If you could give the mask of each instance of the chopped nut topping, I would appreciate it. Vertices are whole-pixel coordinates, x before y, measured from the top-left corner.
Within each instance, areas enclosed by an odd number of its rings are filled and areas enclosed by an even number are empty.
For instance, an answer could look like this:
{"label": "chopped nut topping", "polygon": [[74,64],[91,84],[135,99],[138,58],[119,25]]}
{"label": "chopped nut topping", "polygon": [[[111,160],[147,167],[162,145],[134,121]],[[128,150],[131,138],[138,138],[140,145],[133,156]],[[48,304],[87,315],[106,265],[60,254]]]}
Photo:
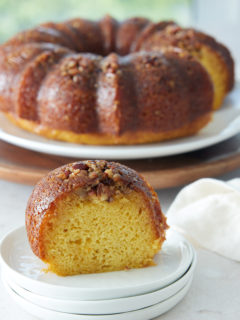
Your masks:
{"label": "chopped nut topping", "polygon": [[70,61],[67,65],[68,68],[72,68],[72,67],[76,66],[76,61]]}
{"label": "chopped nut topping", "polygon": [[78,163],[74,164],[72,168],[75,169],[84,170],[88,170],[89,166],[88,168],[87,164],[81,163]]}
{"label": "chopped nut topping", "polygon": [[105,172],[108,176],[108,177],[112,178],[113,176],[113,174],[112,169],[106,169]]}

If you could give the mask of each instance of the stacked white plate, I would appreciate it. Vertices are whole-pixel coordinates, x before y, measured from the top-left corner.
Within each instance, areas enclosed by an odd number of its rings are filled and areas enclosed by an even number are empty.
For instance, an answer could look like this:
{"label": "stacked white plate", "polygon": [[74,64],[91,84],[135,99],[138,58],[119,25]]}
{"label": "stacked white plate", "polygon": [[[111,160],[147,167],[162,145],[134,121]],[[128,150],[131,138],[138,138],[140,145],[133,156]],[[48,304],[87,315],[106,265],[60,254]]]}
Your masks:
{"label": "stacked white plate", "polygon": [[187,240],[174,231],[168,231],[166,240],[161,251],[155,257],[156,266],[138,269],[98,274],[80,275],[68,277],[60,277],[52,273],[46,273],[42,270],[46,267],[43,262],[34,256],[28,244],[25,228],[21,227],[11,232],[2,240],[0,252],[2,267],[2,279],[7,291],[18,304],[28,312],[39,318],[51,320],[72,320],[76,319],[92,320],[99,319],[109,320],[113,319],[130,320],[136,319],[143,320],[152,319],[169,310],[182,300],[190,287],[196,262],[196,255],[192,247]]}

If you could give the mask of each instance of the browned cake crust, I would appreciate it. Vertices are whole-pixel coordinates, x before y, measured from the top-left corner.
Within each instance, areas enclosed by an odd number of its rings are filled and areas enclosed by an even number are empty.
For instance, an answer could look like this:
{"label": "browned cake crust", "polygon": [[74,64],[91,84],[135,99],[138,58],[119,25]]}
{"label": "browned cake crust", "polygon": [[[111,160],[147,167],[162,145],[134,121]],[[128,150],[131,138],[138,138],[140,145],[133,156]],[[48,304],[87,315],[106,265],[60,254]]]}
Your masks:
{"label": "browned cake crust", "polygon": [[233,88],[234,80],[234,63],[230,51],[222,44],[218,42],[212,37],[202,32],[195,30],[191,28],[182,28],[173,23],[168,25],[163,29],[159,29],[157,24],[152,24],[151,32],[141,35],[134,44],[131,51],[147,50],[145,51],[159,50],[168,46],[172,46],[187,50],[189,53],[194,52],[198,53],[201,49],[202,45],[208,46],[217,54],[222,58],[225,65],[228,71],[228,79],[226,85],[227,91],[229,91]]}
{"label": "browned cake crust", "polygon": [[[9,115],[18,126],[49,138],[88,144],[129,144],[155,142],[194,134],[207,124],[211,117],[212,109],[220,106],[226,94],[233,87],[233,61],[227,48],[217,42],[213,38],[192,29],[182,29],[171,21],[154,23],[144,18],[133,18],[120,22],[108,16],[97,22],[78,18],[61,23],[46,23],[33,29],[21,32],[0,47],[0,72],[2,83],[0,90],[0,110]],[[217,56],[216,63],[220,64],[219,75],[223,69],[224,78],[221,80],[218,98],[216,98],[216,87],[210,74],[193,52],[198,52],[204,45],[211,49],[211,57]]]}
{"label": "browned cake crust", "polygon": [[54,212],[54,208],[56,201],[77,189],[87,193],[89,197],[94,194],[106,201],[110,201],[117,190],[121,190],[122,194],[130,189],[134,190],[141,194],[151,212],[151,216],[155,231],[157,237],[161,238],[162,242],[165,238],[165,229],[167,228],[166,219],[162,213],[158,199],[156,194],[150,185],[146,182],[144,178],[135,171],[121,164],[113,162],[108,162],[104,160],[89,160],[87,161],[81,161],[63,166],[52,171],[39,182],[34,189],[32,194],[29,199],[26,211],[26,226],[29,242],[33,251],[39,258],[44,259],[44,252],[42,244],[42,231],[44,227],[48,222]]}

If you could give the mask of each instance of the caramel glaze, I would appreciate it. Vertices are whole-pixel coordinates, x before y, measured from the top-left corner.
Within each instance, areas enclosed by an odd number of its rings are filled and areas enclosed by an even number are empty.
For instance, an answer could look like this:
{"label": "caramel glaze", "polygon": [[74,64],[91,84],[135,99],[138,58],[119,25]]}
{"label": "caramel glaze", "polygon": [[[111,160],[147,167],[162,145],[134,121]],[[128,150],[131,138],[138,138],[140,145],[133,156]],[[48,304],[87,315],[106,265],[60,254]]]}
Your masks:
{"label": "caramel glaze", "polygon": [[[65,130],[70,130],[77,133],[97,132],[119,135],[127,131],[136,131],[140,128],[153,132],[177,129],[201,116],[210,112],[213,94],[212,85],[208,75],[201,65],[185,53],[172,52],[164,54],[158,53],[141,53],[123,57],[113,54],[103,58],[89,54],[80,54],[66,58],[46,77],[38,96],[39,116],[41,124],[45,127],[50,127]],[[62,109],[62,105],[70,106]]]}
{"label": "caramel glaze", "polygon": [[26,43],[50,43],[60,45],[74,50],[74,46],[69,38],[59,30],[55,28],[40,26],[36,27],[36,28],[20,32],[14,37],[8,41],[3,45],[15,45],[13,46],[20,45]]}
{"label": "caramel glaze", "polygon": [[[180,130],[199,117],[205,118],[212,112],[213,92],[212,82],[203,66],[183,50],[169,49],[163,53],[150,49],[156,47],[160,37],[164,46],[165,38],[169,45],[179,44],[183,40],[195,49],[205,42],[221,54],[229,69],[229,91],[233,85],[233,61],[227,49],[210,37],[191,29],[181,29],[172,21],[154,23],[144,18],[133,18],[120,22],[107,15],[101,20],[95,22],[79,18],[60,23],[46,23],[33,29],[21,32],[0,47],[0,110],[15,117],[18,124],[21,119],[36,124],[40,132],[52,130],[52,137],[55,130],[70,132],[77,134],[97,134],[117,137],[114,142],[121,141],[121,135],[139,132],[162,133]],[[189,132],[197,132],[200,127]]]}
{"label": "caramel glaze", "polygon": [[146,50],[146,51],[159,50],[167,46],[172,46],[184,49],[190,52],[198,52],[201,48],[202,44],[208,46],[221,56],[224,61],[226,67],[228,71],[228,81],[227,88],[229,92],[232,89],[234,84],[234,63],[229,50],[222,44],[218,42],[212,37],[208,35],[193,29],[189,28],[184,29],[176,25],[172,24],[167,25],[165,29],[158,30],[158,24],[153,24],[151,31],[146,34],[141,35],[134,44],[133,51]]}
{"label": "caramel glaze", "polygon": [[104,43],[104,36],[102,30],[101,30],[99,22],[90,21],[90,20],[76,18],[65,22],[65,24],[71,27],[77,38],[77,40],[75,44],[77,48],[76,52],[86,52],[93,53],[101,55],[105,55],[103,43]]}
{"label": "caramel glaze", "polygon": [[149,25],[150,21],[148,19],[135,17],[137,18],[132,18],[128,19],[121,23],[120,23],[115,36],[116,38],[115,51],[120,55],[127,55],[131,50],[132,45],[145,28],[145,27]]}
{"label": "caramel glaze", "polygon": [[[18,101],[18,87],[21,87],[22,81],[24,81],[25,76],[27,68],[32,65],[36,59],[42,66],[46,65],[49,69],[49,63],[54,61],[58,56],[62,56],[64,52],[66,53],[71,51],[62,47],[48,43],[29,43],[31,44],[26,44],[6,46],[0,47],[0,67],[1,71],[0,73],[1,77],[0,94],[0,107],[2,111],[16,114],[16,116],[20,116],[19,111],[21,114],[21,102]],[[26,90],[31,97],[32,95],[31,90],[29,90],[29,86],[31,87],[36,85],[30,81],[29,83],[26,83]],[[35,120],[35,116],[28,115],[28,114],[24,112],[26,119],[30,119]],[[36,109],[36,104],[33,104],[31,108]],[[29,113],[34,114],[31,109]],[[48,55],[49,59],[44,58]],[[25,109],[24,105],[22,109]]]}
{"label": "caramel glaze", "polygon": [[[127,131],[147,130],[153,132],[174,130],[180,128],[200,116],[205,115],[211,111],[213,92],[212,85],[208,75],[202,66],[188,55],[182,52],[160,53],[147,53],[141,52],[121,57],[115,54],[109,55],[105,58],[91,54],[69,54],[63,49],[58,52],[44,52],[27,65],[17,78],[17,100],[15,90],[12,94],[12,103],[4,104],[8,106],[16,104],[16,116],[30,120],[36,120],[44,127],[71,131],[77,133],[103,133],[119,135]],[[58,60],[58,65],[48,72],[50,67]],[[62,60],[62,55],[68,55]],[[31,91],[27,90],[31,84]],[[10,76],[15,76],[11,71]]]}
{"label": "caramel glaze", "polygon": [[167,227],[166,219],[161,210],[158,198],[155,192],[150,185],[146,182],[144,178],[135,171],[121,164],[113,162],[108,162],[104,160],[87,160],[65,165],[52,171],[46,176],[36,185],[28,202],[26,210],[26,228],[30,245],[34,253],[43,260],[44,258],[44,251],[41,240],[43,228],[51,216],[57,212],[53,210],[56,202],[73,192],[85,191],[90,198],[93,194],[99,197],[103,197],[104,201],[114,201],[114,195],[117,190],[123,193],[133,190],[142,194],[151,215],[153,229],[157,236],[164,240]]}

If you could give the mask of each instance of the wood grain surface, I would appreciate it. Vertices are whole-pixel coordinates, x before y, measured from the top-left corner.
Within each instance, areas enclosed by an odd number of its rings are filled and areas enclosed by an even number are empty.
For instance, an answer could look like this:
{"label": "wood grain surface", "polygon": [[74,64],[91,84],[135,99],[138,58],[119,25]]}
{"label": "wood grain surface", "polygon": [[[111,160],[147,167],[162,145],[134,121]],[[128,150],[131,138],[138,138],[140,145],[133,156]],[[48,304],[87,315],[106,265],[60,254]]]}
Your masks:
{"label": "wood grain surface", "polygon": [[[212,177],[229,172],[240,167],[240,135],[218,144],[198,151],[172,156],[159,158],[135,160],[123,161],[118,161],[133,168],[142,174],[155,189],[159,189],[177,186],[188,183],[203,177]],[[43,154],[28,150],[0,141],[0,178],[16,182],[33,185],[44,175],[50,170],[67,163],[79,160],[75,158],[68,158]]]}

